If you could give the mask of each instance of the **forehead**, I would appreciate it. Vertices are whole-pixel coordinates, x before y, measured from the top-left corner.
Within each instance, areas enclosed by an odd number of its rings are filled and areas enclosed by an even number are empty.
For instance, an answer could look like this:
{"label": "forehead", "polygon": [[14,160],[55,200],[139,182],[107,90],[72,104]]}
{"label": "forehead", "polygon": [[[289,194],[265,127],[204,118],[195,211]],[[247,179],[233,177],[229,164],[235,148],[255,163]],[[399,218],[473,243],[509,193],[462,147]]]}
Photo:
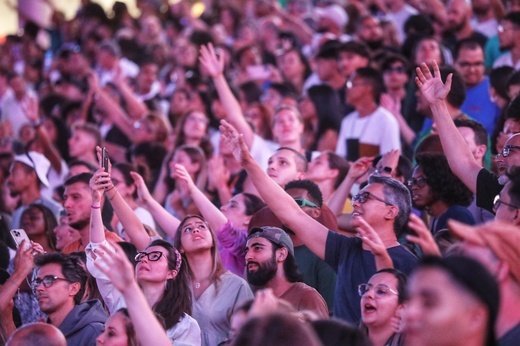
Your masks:
{"label": "forehead", "polygon": [[[520,134],[515,134],[508,139],[505,144],[506,146],[508,145],[512,145],[519,146],[520,144]],[[512,152],[513,154],[513,151]]]}
{"label": "forehead", "polygon": [[421,167],[422,166],[416,166],[414,169],[413,173],[413,177],[415,177],[423,175],[423,171]]}
{"label": "forehead", "polygon": [[146,252],[149,252],[158,251],[164,254],[168,254],[167,253],[166,249],[161,246],[154,245],[156,246],[151,246],[147,248],[146,247]]}
{"label": "forehead", "polygon": [[262,245],[266,247],[267,248],[272,248],[272,244],[271,243],[268,239],[261,237],[254,237],[249,239],[248,238],[246,246],[249,247],[255,245]]}
{"label": "forehead", "polygon": [[360,191],[360,193],[367,192],[374,193],[372,194],[378,195],[383,193],[383,190],[384,188],[382,184],[374,183],[370,183],[372,184],[369,184],[364,188]]}
{"label": "forehead", "polygon": [[182,228],[184,228],[188,226],[203,224],[205,224],[205,222],[199,218],[193,217],[191,218],[189,218],[183,223]]}
{"label": "forehead", "polygon": [[90,189],[88,185],[82,182],[78,182],[69,185],[65,187],[65,191],[64,194],[79,193],[85,193],[89,192]]}
{"label": "forehead", "polygon": [[388,286],[392,288],[397,286],[397,278],[393,275],[389,273],[379,273],[374,275],[370,278],[369,283],[373,285],[383,284]]}
{"label": "forehead", "polygon": [[482,48],[478,46],[473,49],[474,48],[461,48],[459,52],[458,62],[459,61],[469,59],[484,59],[484,54]]}
{"label": "forehead", "polygon": [[307,199],[308,195],[308,191],[302,188],[291,188],[286,190],[286,193],[290,195],[291,197],[296,198],[302,198]]}
{"label": "forehead", "polygon": [[62,272],[61,265],[57,263],[48,263],[38,268],[37,272],[38,277],[43,278],[44,276],[51,275],[62,277]]}
{"label": "forehead", "polygon": [[233,201],[240,204],[244,204],[245,202],[245,198],[243,194],[241,193],[238,194],[232,197],[230,201]]}
{"label": "forehead", "polygon": [[283,159],[294,162],[295,160],[295,153],[290,150],[286,149],[281,149],[271,156],[270,159],[274,160],[275,159]]}

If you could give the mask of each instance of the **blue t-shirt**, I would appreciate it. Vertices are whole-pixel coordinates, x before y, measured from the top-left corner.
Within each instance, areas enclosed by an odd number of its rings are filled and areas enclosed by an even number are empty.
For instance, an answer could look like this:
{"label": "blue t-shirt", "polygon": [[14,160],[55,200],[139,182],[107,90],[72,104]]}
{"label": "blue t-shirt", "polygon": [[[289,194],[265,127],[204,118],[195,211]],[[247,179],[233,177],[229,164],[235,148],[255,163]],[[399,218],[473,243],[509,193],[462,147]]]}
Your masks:
{"label": "blue t-shirt", "polygon": [[[376,268],[374,256],[371,252],[363,249],[361,239],[352,237],[348,237],[329,230],[326,243],[325,260],[337,273],[337,281],[335,290],[333,315],[356,325],[361,320],[360,297],[358,294],[358,284],[367,283],[371,276],[376,273]],[[393,261],[395,268],[409,275],[411,271],[418,262],[418,258],[408,250],[402,246],[397,246],[387,249],[389,254]]]}
{"label": "blue t-shirt", "polygon": [[489,136],[492,135],[498,118],[500,115],[500,108],[495,103],[491,101],[489,91],[489,78],[486,77],[484,80],[475,86],[466,90],[466,98],[460,110],[473,119],[481,123],[485,128]]}

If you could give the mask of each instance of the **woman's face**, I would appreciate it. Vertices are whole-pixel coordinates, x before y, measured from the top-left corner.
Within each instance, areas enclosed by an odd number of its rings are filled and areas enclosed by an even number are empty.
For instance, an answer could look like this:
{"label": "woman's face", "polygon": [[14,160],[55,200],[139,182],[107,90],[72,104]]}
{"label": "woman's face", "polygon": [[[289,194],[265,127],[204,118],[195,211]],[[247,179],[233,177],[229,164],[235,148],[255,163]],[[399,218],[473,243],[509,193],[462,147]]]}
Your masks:
{"label": "woman's face", "polygon": [[371,277],[368,283],[371,288],[361,297],[361,313],[363,323],[369,327],[374,327],[387,325],[392,322],[392,318],[396,317],[402,306],[398,302],[398,295],[396,294],[398,291],[398,282],[396,277],[389,273],[378,273]]}
{"label": "woman's face", "polygon": [[316,109],[313,103],[309,97],[308,96],[304,96],[300,101],[298,105],[298,109],[299,109],[302,115],[305,120],[309,120],[317,116]]}
{"label": "woman's face", "polygon": [[206,134],[209,121],[207,117],[201,112],[191,112],[186,118],[183,127],[183,132],[186,137],[195,140],[201,140]]}
{"label": "woman's face", "polygon": [[305,66],[301,60],[297,52],[293,51],[289,51],[281,57],[280,62],[280,70],[284,78],[288,79],[293,78],[298,76],[302,76],[305,70]]}
{"label": "woman's face", "polygon": [[181,229],[181,247],[187,254],[202,250],[209,250],[213,245],[213,240],[212,235],[208,228],[207,224],[202,220],[198,218],[194,217],[186,220],[183,225]]}
{"label": "woman's face", "polygon": [[118,312],[106,320],[104,330],[96,339],[96,345],[111,346],[128,346],[128,337],[126,333],[125,322],[126,317],[122,315],[122,313]]}
{"label": "woman's face", "polygon": [[29,237],[41,235],[45,234],[45,222],[43,212],[37,208],[29,208],[22,213],[21,220],[21,226],[26,232]]}
{"label": "woman's face", "polygon": [[437,41],[433,39],[426,39],[421,41],[418,45],[416,49],[416,56],[415,63],[417,66],[424,62],[430,66],[434,60],[440,64],[442,60],[441,50]]}
{"label": "woman's face", "polygon": [[171,159],[169,167],[172,174],[172,178],[175,178],[173,177],[173,173],[175,170],[175,164],[180,164],[184,166],[190,175],[194,175],[198,173],[200,170],[200,164],[196,162],[193,162],[190,156],[183,150],[177,150]]}
{"label": "woman's face", "polygon": [[412,200],[413,204],[418,208],[424,208],[430,205],[434,202],[432,192],[429,186],[426,182],[426,177],[421,167],[420,166],[416,166],[413,173],[412,178],[415,183],[411,188]]}
{"label": "woman's face", "polygon": [[234,226],[242,228],[248,225],[252,215],[246,215],[246,211],[245,198],[243,194],[237,194],[227,203],[221,207],[221,211],[226,217]]}
{"label": "woman's face", "polygon": [[112,168],[111,173],[111,178],[112,182],[117,189],[120,194],[125,198],[131,198],[134,191],[134,189],[133,185],[129,186],[126,185],[125,182],[123,175],[120,170],[116,168]]}
{"label": "woman's face", "polygon": [[248,109],[244,114],[245,118],[252,123],[256,133],[258,133],[263,130],[264,124],[264,119],[262,116],[260,109],[257,107],[253,106]]}
{"label": "woman's face", "polygon": [[161,246],[149,246],[145,251],[146,253],[155,252],[161,252],[162,254],[159,259],[155,261],[151,261],[147,256],[143,256],[140,262],[138,262],[135,269],[136,273],[137,282],[164,283],[169,279],[173,279],[176,275],[174,270],[170,270],[168,266],[168,258],[167,260],[168,253],[166,249]]}

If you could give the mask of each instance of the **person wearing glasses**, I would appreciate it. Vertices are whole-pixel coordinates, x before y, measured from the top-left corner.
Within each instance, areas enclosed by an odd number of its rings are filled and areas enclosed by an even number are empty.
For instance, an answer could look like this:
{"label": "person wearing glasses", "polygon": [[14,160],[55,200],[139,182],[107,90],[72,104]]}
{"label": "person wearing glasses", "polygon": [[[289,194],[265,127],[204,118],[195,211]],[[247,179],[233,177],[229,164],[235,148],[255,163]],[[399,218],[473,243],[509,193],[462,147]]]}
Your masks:
{"label": "person wearing glasses", "polygon": [[232,150],[236,158],[247,172],[260,195],[282,223],[294,232],[311,251],[330,265],[338,274],[337,284],[335,290],[333,314],[339,318],[355,323],[361,319],[360,298],[356,292],[358,285],[366,282],[376,271],[376,260],[387,252],[394,266],[405,273],[409,273],[415,265],[417,258],[397,241],[397,237],[407,223],[411,207],[411,200],[409,191],[403,184],[391,178],[371,175],[368,184],[353,199],[353,218],[352,223],[361,237],[348,237],[334,232],[312,218],[282,189],[255,163],[237,130],[229,123],[222,121],[220,128],[222,135]]}
{"label": "person wearing glasses", "polygon": [[406,287],[407,283],[407,276],[399,271],[391,268],[380,270],[369,279],[368,283],[358,285],[358,292],[361,298],[361,312],[362,320],[361,329],[365,330],[373,346],[397,346],[403,344],[403,335],[397,331],[399,327],[396,328],[396,321],[401,322],[407,297]]}
{"label": "person wearing glasses", "polygon": [[416,82],[424,98],[429,104],[446,157],[452,171],[476,196],[477,206],[492,211],[494,198],[502,189],[507,180],[506,172],[512,167],[520,165],[520,133],[510,136],[501,152],[496,156],[499,177],[484,168],[476,161],[464,139],[452,121],[446,105],[446,99],[451,87],[451,77],[444,84],[440,78],[439,68],[435,62],[433,66],[433,76],[427,65],[423,63],[417,70]]}
{"label": "person wearing glasses", "polygon": [[85,289],[87,274],[77,259],[68,255],[57,253],[43,254],[35,258],[36,273],[32,283],[32,288],[36,294],[41,311],[48,315],[48,323],[57,327],[65,335],[68,345],[92,345],[96,337],[102,333],[107,316],[100,301],[95,299],[80,303]]}
{"label": "person wearing glasses", "polygon": [[509,222],[520,227],[520,167],[515,167],[506,173],[509,181],[495,198],[494,203],[493,210],[495,214],[495,220],[500,220]]}
{"label": "person wearing glasses", "polygon": [[473,199],[473,194],[451,170],[445,157],[443,154],[429,153],[421,153],[416,158],[417,164],[408,185],[411,191],[413,204],[416,208],[427,211],[430,216],[430,229],[434,235],[440,230],[447,228],[447,223],[448,219],[453,219],[471,225],[475,224],[472,214],[467,208]]}
{"label": "person wearing glasses", "polygon": [[109,173],[102,166],[100,148],[98,147],[99,168],[94,174],[89,182],[92,198],[90,225],[90,242],[86,248],[88,270],[96,279],[100,293],[110,313],[114,313],[119,309],[128,306],[125,298],[110,277],[98,268],[106,265],[103,258],[106,252],[102,247],[114,248],[106,240],[101,213],[104,192],[111,202],[126,231],[135,242],[136,247],[139,251],[136,256],[135,278],[144,295],[148,304],[156,314],[162,317],[168,338],[177,345],[200,345],[201,341],[200,329],[197,322],[190,316],[192,309],[192,301],[189,287],[186,261],[181,258],[180,252],[169,243],[161,239],[151,240],[139,219],[114,186],[110,174],[111,169],[109,163]]}

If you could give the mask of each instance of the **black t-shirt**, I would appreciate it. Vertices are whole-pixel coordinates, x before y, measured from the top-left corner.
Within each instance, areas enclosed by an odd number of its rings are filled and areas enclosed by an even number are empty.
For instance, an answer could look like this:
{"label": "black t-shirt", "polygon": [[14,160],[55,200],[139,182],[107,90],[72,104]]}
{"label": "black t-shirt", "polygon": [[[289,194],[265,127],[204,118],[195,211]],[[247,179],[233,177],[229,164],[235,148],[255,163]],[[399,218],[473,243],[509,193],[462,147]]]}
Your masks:
{"label": "black t-shirt", "polygon": [[498,181],[498,177],[491,172],[483,168],[479,172],[477,177],[476,196],[476,205],[493,213],[493,203],[495,196],[499,194],[503,187]]}
{"label": "black t-shirt", "polygon": [[520,323],[519,323],[505,334],[503,337],[498,340],[498,345],[501,346],[516,346],[520,345]]}

